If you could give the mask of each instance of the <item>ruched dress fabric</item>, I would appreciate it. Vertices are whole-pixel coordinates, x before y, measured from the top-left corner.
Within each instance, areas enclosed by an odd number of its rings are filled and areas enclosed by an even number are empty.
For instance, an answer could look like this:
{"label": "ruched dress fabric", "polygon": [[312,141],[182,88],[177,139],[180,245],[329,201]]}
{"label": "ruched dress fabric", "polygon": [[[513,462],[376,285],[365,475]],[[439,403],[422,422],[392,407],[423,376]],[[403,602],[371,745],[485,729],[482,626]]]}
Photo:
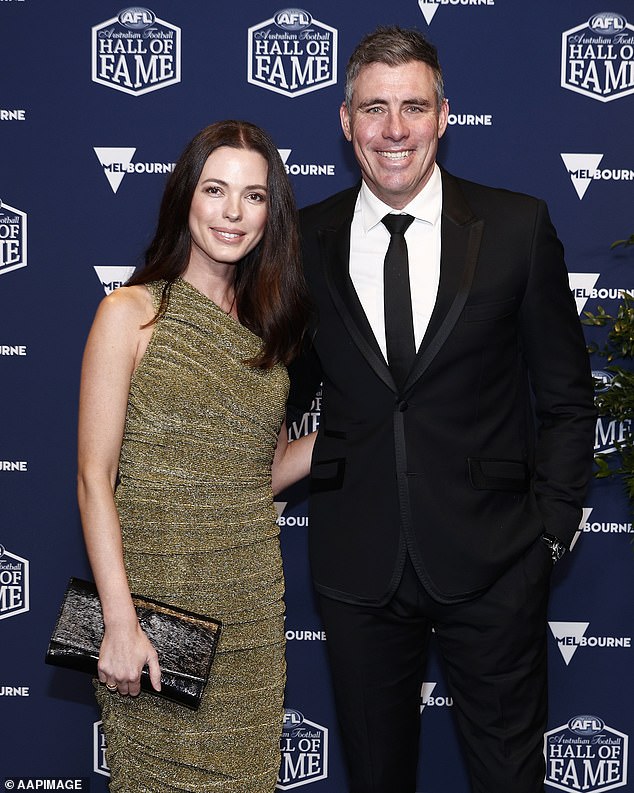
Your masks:
{"label": "ruched dress fabric", "polygon": [[[197,712],[146,692],[135,698],[109,693],[103,685],[96,684],[97,698],[101,707],[112,793],[221,793],[274,793],[279,765],[285,677],[283,606],[284,583],[270,471],[288,390],[288,376],[282,365],[263,371],[243,363],[260,349],[260,340],[187,282],[179,279],[171,286],[167,313],[157,321],[148,348],[132,377],[120,461],[119,482],[115,497],[121,523],[126,567],[131,591],[223,620],[223,630],[209,683]],[[157,306],[163,281],[148,285]]]}

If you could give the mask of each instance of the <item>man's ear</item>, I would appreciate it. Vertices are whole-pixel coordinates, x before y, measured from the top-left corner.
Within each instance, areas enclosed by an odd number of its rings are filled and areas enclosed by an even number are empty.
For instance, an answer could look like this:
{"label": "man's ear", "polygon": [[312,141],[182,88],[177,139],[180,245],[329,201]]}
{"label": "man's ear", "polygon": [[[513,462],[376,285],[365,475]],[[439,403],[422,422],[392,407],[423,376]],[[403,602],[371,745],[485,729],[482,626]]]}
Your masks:
{"label": "man's ear", "polygon": [[448,123],[449,108],[449,104],[447,99],[443,99],[439,115],[438,126],[438,137],[441,138],[446,130]]}
{"label": "man's ear", "polygon": [[342,102],[340,109],[340,120],[342,128],[344,135],[349,142],[352,138],[350,124],[350,115],[346,103]]}

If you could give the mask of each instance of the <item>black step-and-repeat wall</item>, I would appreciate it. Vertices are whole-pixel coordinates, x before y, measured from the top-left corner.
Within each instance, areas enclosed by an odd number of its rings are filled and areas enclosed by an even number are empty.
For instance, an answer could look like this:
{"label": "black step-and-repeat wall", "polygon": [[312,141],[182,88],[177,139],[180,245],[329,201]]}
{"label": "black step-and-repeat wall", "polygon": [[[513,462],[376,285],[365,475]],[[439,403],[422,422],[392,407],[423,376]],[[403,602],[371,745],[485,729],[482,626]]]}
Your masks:
{"label": "black step-and-repeat wall", "polygon": [[[80,780],[73,789],[106,791],[109,771],[89,677],[44,666],[43,655],[65,583],[71,575],[88,576],[75,499],[77,395],[82,346],[99,299],[126,280],[151,237],[165,178],[186,142],[202,127],[220,118],[245,118],[266,127],[278,145],[301,207],[350,185],[357,177],[353,156],[340,131],[338,117],[346,59],[359,38],[379,24],[394,23],[422,29],[440,49],[451,112],[439,159],[448,169],[464,177],[545,197],[566,250],[571,284],[580,310],[616,309],[620,290],[634,288],[633,251],[609,246],[634,231],[634,5],[631,0],[395,0],[318,0],[299,8],[263,1],[156,0],[152,5],[124,7],[101,0],[0,0],[0,779],[25,778],[15,789],[46,789],[43,780]],[[593,483],[574,550],[555,568],[549,626],[551,694],[550,722],[545,744],[548,789],[586,792],[629,789],[629,742],[634,733],[632,637],[634,555],[630,509],[618,481]],[[306,556],[307,506],[304,485],[282,496],[278,506],[287,581],[288,680],[279,790],[343,793],[347,787],[325,660],[325,636],[314,608]],[[452,700],[436,655],[426,672],[421,694],[422,746],[418,790],[427,793],[467,793],[468,785],[452,716]],[[630,426],[602,416],[597,423],[596,448],[609,452]],[[319,396],[313,406],[298,433],[318,422]],[[592,364],[606,385],[611,376],[598,356]],[[601,330],[588,329],[588,340],[601,340]]]}

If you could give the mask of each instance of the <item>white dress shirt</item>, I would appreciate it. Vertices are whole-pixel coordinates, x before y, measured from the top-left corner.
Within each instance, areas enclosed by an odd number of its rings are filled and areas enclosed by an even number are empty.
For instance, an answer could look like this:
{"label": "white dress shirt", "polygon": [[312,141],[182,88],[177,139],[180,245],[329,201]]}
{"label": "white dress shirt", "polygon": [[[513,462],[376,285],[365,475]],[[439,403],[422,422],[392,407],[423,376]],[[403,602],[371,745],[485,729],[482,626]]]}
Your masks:
{"label": "white dress shirt", "polygon": [[415,218],[405,233],[408,250],[409,269],[415,344],[418,349],[427,328],[436,301],[440,276],[442,184],[439,166],[435,165],[432,175],[423,189],[412,201],[401,210],[394,210],[375,196],[363,182],[356,204],[351,227],[349,272],[354,287],[384,356],[387,360],[385,333],[383,265],[390,239],[390,233],[381,221],[387,213],[410,214]]}

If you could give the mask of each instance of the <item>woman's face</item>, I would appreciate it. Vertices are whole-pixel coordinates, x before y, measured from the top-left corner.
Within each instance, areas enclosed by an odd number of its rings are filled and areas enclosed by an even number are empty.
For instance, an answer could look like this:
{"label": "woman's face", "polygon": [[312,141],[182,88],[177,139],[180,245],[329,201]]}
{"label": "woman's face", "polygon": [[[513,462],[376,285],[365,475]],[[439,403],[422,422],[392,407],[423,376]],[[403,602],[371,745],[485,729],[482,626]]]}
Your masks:
{"label": "woman's face", "polygon": [[233,264],[240,260],[256,246],[263,236],[268,214],[267,163],[263,156],[256,151],[222,146],[214,151],[207,159],[194,192],[189,213],[189,227],[192,239],[190,261],[205,264]]}

